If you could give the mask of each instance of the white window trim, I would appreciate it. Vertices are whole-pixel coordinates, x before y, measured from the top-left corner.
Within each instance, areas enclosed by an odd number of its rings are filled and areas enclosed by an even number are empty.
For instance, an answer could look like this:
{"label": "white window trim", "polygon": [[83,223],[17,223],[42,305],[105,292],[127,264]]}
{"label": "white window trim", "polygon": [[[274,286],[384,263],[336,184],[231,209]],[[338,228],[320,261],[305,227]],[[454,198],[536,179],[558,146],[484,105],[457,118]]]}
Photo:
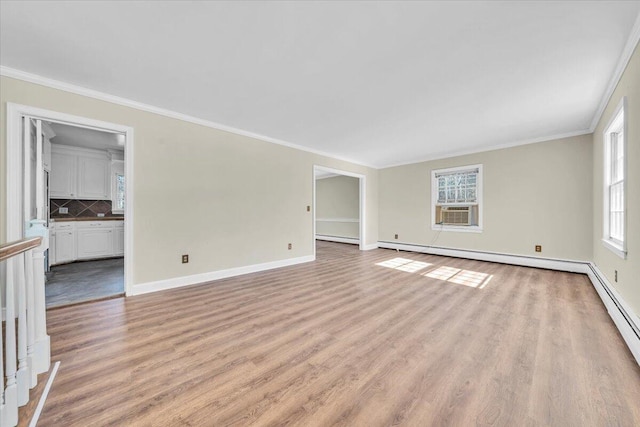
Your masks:
{"label": "white window trim", "polygon": [[[481,164],[476,164],[450,168],[437,169],[431,170],[431,229],[437,231],[467,232],[468,233],[482,233],[483,231],[483,165]],[[478,205],[478,217],[479,215],[478,225],[473,226],[459,225],[448,225],[436,224],[436,210],[438,190],[436,176],[436,174],[443,173],[450,173],[469,170],[471,169],[478,169],[477,187],[477,201],[472,205]],[[471,204],[459,204],[467,206]]]}
{"label": "white window trim", "polygon": [[[603,159],[603,219],[602,240],[604,247],[608,249],[621,258],[626,260],[627,250],[627,211],[627,207],[628,159],[627,155],[628,151],[627,146],[628,139],[627,98],[623,97],[610,118],[603,132],[603,148],[604,152]],[[609,237],[609,210],[610,206],[609,199],[609,184],[611,174],[610,143],[609,135],[612,127],[621,112],[623,115],[623,121],[622,126],[624,138],[623,144],[624,156],[623,176],[624,184],[623,190],[624,194],[624,240],[621,244]]]}

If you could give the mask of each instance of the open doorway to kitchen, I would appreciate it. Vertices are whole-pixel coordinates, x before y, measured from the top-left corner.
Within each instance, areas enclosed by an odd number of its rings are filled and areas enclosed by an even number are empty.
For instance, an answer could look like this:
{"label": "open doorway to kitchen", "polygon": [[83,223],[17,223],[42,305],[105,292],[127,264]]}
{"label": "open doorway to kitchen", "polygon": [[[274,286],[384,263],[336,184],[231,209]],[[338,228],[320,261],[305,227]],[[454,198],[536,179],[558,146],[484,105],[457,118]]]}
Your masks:
{"label": "open doorway to kitchen", "polygon": [[121,296],[127,293],[131,283],[132,247],[132,177],[133,129],[128,127],[21,105],[7,104],[8,127],[7,162],[15,166],[8,168],[8,181],[14,185],[8,185],[7,232],[8,240],[17,240],[30,233],[36,227],[46,227],[46,278],[45,291],[47,308]]}
{"label": "open doorway to kitchen", "polygon": [[359,245],[360,250],[364,248],[365,242],[365,217],[364,213],[365,201],[365,176],[363,175],[320,166],[314,166],[314,209],[313,213],[314,221],[314,240],[328,241]]}
{"label": "open doorway to kitchen", "polygon": [[120,296],[124,296],[124,210],[126,202],[125,193],[125,154],[126,136],[122,133],[115,133],[58,123],[49,123],[53,136],[50,140],[51,156],[47,195],[50,237],[45,290],[47,308]]}

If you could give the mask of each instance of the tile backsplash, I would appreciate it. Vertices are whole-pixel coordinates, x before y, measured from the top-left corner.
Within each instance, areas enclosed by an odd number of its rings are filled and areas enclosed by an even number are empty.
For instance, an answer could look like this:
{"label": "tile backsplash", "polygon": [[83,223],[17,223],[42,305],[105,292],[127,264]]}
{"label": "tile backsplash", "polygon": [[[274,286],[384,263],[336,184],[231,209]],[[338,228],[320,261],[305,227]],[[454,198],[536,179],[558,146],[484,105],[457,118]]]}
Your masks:
{"label": "tile backsplash", "polygon": [[[104,214],[105,217],[116,216],[122,216],[112,214],[112,203],[108,200],[85,200],[63,199],[50,199],[50,218],[65,218],[88,217],[97,217],[98,214]],[[58,210],[62,207],[68,208],[68,214],[61,214]]]}

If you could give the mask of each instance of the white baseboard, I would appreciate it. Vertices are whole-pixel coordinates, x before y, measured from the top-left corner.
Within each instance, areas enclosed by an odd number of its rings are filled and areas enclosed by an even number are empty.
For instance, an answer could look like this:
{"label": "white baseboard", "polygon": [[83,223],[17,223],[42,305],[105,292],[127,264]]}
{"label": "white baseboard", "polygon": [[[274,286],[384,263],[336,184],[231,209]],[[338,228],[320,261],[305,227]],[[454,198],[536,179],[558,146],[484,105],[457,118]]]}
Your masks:
{"label": "white baseboard", "polygon": [[640,320],[620,295],[593,263],[579,261],[552,259],[488,252],[456,249],[379,241],[377,245],[381,248],[393,249],[425,253],[437,255],[471,259],[493,262],[571,272],[586,274],[589,278],[608,311],[610,316],[637,362],[640,366]]}
{"label": "white baseboard", "polygon": [[361,249],[366,251],[376,249],[379,247],[377,243],[373,243],[375,244],[365,245]]}
{"label": "white baseboard", "polygon": [[126,296],[138,295],[192,285],[204,283],[225,278],[231,277],[283,267],[314,261],[316,256],[311,255],[301,257],[240,267],[215,271],[193,275],[179,277],[133,285],[131,293]]}
{"label": "white baseboard", "polygon": [[322,235],[316,234],[315,237],[316,240],[328,241],[333,242],[343,243],[354,244],[360,244],[360,240],[358,238],[342,237],[326,235]]}
{"label": "white baseboard", "polygon": [[608,311],[609,314],[637,362],[640,366],[640,319],[633,312],[626,302],[609,282],[595,264],[589,263],[587,274]]}
{"label": "white baseboard", "polygon": [[438,247],[378,241],[378,247],[382,248],[418,252],[436,255],[470,259],[524,266],[571,272],[583,273],[586,274],[588,269],[588,263],[584,261],[562,260],[558,259],[533,257],[527,256],[468,250],[455,249]]}

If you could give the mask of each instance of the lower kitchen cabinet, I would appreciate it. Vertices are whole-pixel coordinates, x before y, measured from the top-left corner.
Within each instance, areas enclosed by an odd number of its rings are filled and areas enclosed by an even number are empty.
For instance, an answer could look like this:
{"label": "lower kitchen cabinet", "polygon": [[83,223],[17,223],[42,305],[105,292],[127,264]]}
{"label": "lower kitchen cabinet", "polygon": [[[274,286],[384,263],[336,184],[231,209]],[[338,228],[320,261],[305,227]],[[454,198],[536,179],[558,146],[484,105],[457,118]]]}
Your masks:
{"label": "lower kitchen cabinet", "polygon": [[65,263],[77,260],[95,259],[106,258],[124,255],[124,221],[59,221],[53,223],[50,232],[50,250],[49,255],[50,265]]}
{"label": "lower kitchen cabinet", "polygon": [[56,230],[55,235],[55,262],[56,264],[74,261],[76,258],[76,248],[75,229],[64,229],[62,230]]}
{"label": "lower kitchen cabinet", "polygon": [[117,256],[124,255],[124,221],[118,221],[114,227],[113,246],[113,254]]}
{"label": "lower kitchen cabinet", "polygon": [[85,228],[78,226],[77,231],[77,259],[87,259],[108,257],[113,255],[113,227],[109,226],[105,227],[98,226]]}

